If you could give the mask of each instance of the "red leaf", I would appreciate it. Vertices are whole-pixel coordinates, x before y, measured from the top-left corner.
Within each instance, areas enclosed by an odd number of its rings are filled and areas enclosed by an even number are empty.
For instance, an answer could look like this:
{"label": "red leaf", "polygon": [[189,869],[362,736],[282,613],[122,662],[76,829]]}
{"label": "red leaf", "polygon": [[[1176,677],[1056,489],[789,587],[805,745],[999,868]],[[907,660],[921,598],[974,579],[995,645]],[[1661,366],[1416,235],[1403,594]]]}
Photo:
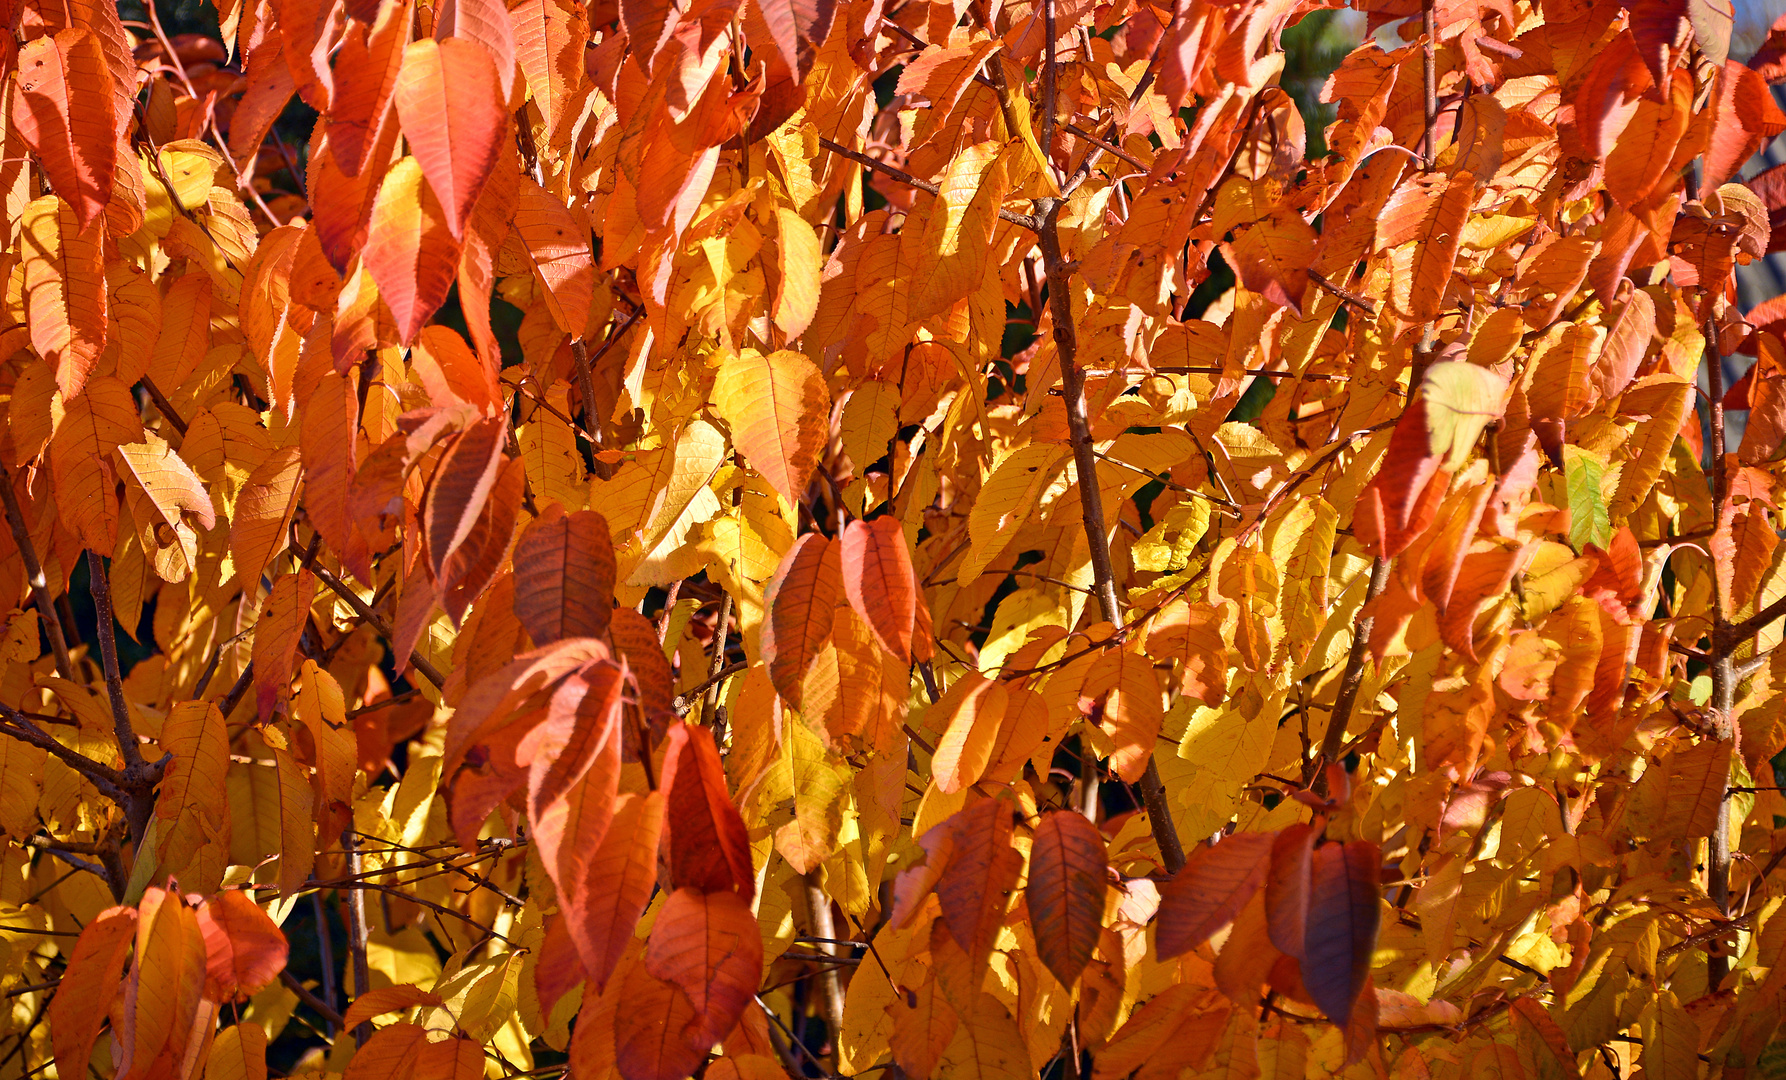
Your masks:
{"label": "red leaf", "polygon": [[442,456],[426,498],[423,526],[426,548],[438,591],[443,592],[465,573],[465,559],[453,560],[475,528],[477,519],[494,487],[504,459],[507,430],[506,418],[486,418],[468,427]]}
{"label": "red leaf", "polygon": [[460,239],[478,196],[496,164],[501,143],[507,131],[507,116],[498,87],[498,73],[489,52],[479,43],[457,37],[439,41],[423,39],[407,46],[393,97],[410,148],[444,212],[448,233]]}
{"label": "red leaf", "polygon": [[206,997],[212,1001],[223,1002],[251,996],[275,980],[285,967],[289,951],[287,941],[277,924],[244,891],[230,890],[210,897],[197,910],[197,921],[204,940],[206,952]]}
{"label": "red leaf", "polygon": [[923,607],[901,521],[888,514],[870,521],[852,521],[841,537],[841,566],[845,593],[852,608],[862,617],[885,648],[903,664],[926,660],[933,654],[928,610]]}
{"label": "red leaf", "polygon": [[1198,849],[1179,872],[1161,890],[1156,939],[1156,953],[1163,960],[1190,951],[1234,919],[1265,881],[1274,833],[1240,833],[1223,838],[1219,843]]}
{"label": "red leaf", "polygon": [[570,931],[567,918],[561,914],[548,917],[534,973],[535,989],[539,1000],[542,1015],[550,1016],[557,1002],[586,978],[586,973]]}
{"label": "red leaf", "polygon": [[1082,815],[1068,811],[1058,811],[1044,815],[1037,825],[1032,842],[1025,897],[1040,959],[1065,986],[1072,987],[1089,961],[1101,933],[1107,887],[1107,858],[1104,840],[1097,828]]}
{"label": "red leaf", "polygon": [[568,637],[599,637],[606,631],[612,614],[616,566],[608,525],[598,512],[583,510],[566,515],[558,504],[552,504],[518,539],[511,559],[515,569],[514,613],[536,643],[542,644]]}
{"label": "red leaf", "polygon": [[762,624],[760,650],[773,685],[783,698],[797,709],[801,704],[805,674],[830,637],[838,596],[842,589],[839,547],[821,534],[808,532],[796,541],[765,588],[763,603],[767,615]]}
{"label": "red leaf", "polygon": [[1705,155],[1705,171],[1700,190],[1712,191],[1735,175],[1749,158],[1766,142],[1786,130],[1786,117],[1775,103],[1766,82],[1760,74],[1739,62],[1732,60],[1727,62],[1718,77],[1718,96],[1715,127]]}
{"label": "red leaf", "polygon": [[1338,1025],[1347,1026],[1354,1006],[1368,979],[1380,916],[1378,887],[1379,847],[1367,841],[1325,844],[1314,850],[1301,971],[1303,983],[1313,1001]]}
{"label": "red leaf", "polygon": [[690,886],[709,892],[734,891],[749,900],[756,892],[747,830],[727,790],[724,770],[710,730],[676,723],[668,731],[661,785],[667,792],[667,824],[669,851],[669,878],[674,887]]}
{"label": "red leaf", "polygon": [[1274,946],[1287,955],[1299,960],[1303,957],[1311,878],[1313,849],[1319,833],[1307,823],[1299,823],[1281,830],[1272,846],[1269,875],[1265,884],[1265,906],[1268,934]]}

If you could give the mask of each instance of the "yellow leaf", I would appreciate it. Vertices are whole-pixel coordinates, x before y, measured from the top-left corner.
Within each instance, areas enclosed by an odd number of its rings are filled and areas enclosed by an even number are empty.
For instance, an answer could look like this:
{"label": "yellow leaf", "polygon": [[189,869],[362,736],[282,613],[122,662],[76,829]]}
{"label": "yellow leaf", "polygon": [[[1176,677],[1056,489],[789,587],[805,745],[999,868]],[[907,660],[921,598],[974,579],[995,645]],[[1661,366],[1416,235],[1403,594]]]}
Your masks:
{"label": "yellow leaf", "polygon": [[792,505],[800,504],[829,430],[830,394],[822,373],[804,354],[783,350],[766,355],[749,349],[724,357],[714,382],[712,407],[730,426],[733,443],[759,473]]}

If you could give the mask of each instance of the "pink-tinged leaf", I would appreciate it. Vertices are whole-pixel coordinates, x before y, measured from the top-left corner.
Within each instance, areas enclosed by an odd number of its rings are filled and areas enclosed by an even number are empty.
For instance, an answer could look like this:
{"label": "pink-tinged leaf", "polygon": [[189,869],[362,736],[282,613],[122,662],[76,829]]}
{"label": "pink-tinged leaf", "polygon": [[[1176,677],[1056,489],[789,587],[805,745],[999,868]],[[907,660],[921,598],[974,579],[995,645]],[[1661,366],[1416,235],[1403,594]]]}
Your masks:
{"label": "pink-tinged leaf", "polygon": [[1155,949],[1162,960],[1190,951],[1233,920],[1266,880],[1274,833],[1242,833],[1225,837],[1216,845],[1198,848],[1179,872],[1161,890]]}
{"label": "pink-tinged leaf", "polygon": [[554,503],[518,538],[512,557],[515,573],[514,613],[537,645],[569,637],[599,637],[606,631],[612,615],[616,565],[608,524],[597,512],[584,510],[566,514]]}
{"label": "pink-tinged leaf", "polygon": [[498,73],[490,55],[481,44],[458,37],[439,41],[420,39],[407,47],[393,97],[408,145],[444,212],[448,233],[459,240],[480,192],[496,163],[508,120],[498,88]]}
{"label": "pink-tinged leaf", "polygon": [[229,890],[210,897],[197,910],[197,922],[205,943],[206,957],[205,996],[212,1001],[223,1002],[251,996],[275,980],[286,965],[289,950],[286,939],[279,927],[245,891]]}
{"label": "pink-tinged leaf", "polygon": [[256,625],[252,654],[257,715],[264,722],[271,717],[275,707],[288,692],[298,640],[315,595],[316,582],[313,574],[302,570],[295,574],[283,575],[274,582]]}
{"label": "pink-tinged leaf", "polygon": [[794,542],[765,588],[763,605],[767,614],[762,624],[760,649],[775,689],[790,704],[799,708],[803,694],[804,676],[829,639],[842,585],[839,546],[819,533],[806,533]]}
{"label": "pink-tinged leaf", "polygon": [[670,880],[675,887],[691,886],[709,892],[734,891],[749,900],[756,892],[748,835],[742,819],[727,790],[724,770],[710,730],[685,724],[671,725],[666,741],[661,787],[667,791],[667,822]]}
{"label": "pink-tinged leaf", "polygon": [[1345,1026],[1351,1018],[1353,1007],[1368,980],[1380,917],[1378,877],[1381,852],[1377,845],[1364,841],[1329,843],[1314,849],[1301,974],[1309,996],[1337,1024]]}
{"label": "pink-tinged leaf", "polygon": [[903,665],[928,659],[933,653],[928,609],[923,607],[903,527],[897,517],[884,515],[871,521],[852,521],[845,529],[841,539],[841,566],[845,593],[852,608],[861,616],[887,651]]}
{"label": "pink-tinged leaf", "polygon": [[74,207],[83,228],[104,213],[112,194],[118,138],[113,100],[95,88],[112,83],[100,38],[84,28],[71,28],[27,42],[17,53],[17,81],[13,105],[13,123],[28,148],[37,156],[54,191]]}
{"label": "pink-tinged leaf", "polygon": [[1104,840],[1096,827],[1082,815],[1069,811],[1057,811],[1043,815],[1033,835],[1025,897],[1039,957],[1065,986],[1072,987],[1089,961],[1101,934],[1107,887],[1107,858]]}

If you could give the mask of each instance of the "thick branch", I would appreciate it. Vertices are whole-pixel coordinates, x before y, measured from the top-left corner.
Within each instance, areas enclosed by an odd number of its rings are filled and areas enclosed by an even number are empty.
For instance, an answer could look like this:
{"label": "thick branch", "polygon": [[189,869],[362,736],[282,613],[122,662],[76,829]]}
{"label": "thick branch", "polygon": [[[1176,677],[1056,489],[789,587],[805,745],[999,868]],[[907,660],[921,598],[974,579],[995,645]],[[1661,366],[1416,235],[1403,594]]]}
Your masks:
{"label": "thick branch", "polygon": [[60,620],[47,586],[47,580],[36,552],[8,471],[0,464],[0,497],[14,540],[26,569],[33,601],[43,622],[55,656],[58,674],[65,679],[74,680],[72,662]]}
{"label": "thick branch", "polygon": [[[1038,235],[1048,287],[1048,300],[1062,383],[1062,390],[1079,487],[1083,526],[1090,550],[1094,587],[1102,618],[1115,628],[1123,625],[1121,605],[1117,590],[1097,475],[1096,459],[1085,399],[1085,372],[1078,362],[1076,330],[1072,312],[1070,271],[1061,249],[1057,218],[1062,201],[1046,199],[1036,202],[1041,225]],[[1166,869],[1174,874],[1185,864],[1184,850],[1170,811],[1170,804],[1155,761],[1150,755],[1139,785],[1151,829]]]}
{"label": "thick branch", "polygon": [[1325,792],[1326,778],[1326,765],[1341,759],[1345,736],[1363,679],[1365,661],[1374,624],[1374,612],[1369,606],[1388,587],[1390,560],[1380,557],[1373,560],[1366,596],[1354,629],[1354,634],[1327,729],[1324,735],[1313,781],[1317,791]]}

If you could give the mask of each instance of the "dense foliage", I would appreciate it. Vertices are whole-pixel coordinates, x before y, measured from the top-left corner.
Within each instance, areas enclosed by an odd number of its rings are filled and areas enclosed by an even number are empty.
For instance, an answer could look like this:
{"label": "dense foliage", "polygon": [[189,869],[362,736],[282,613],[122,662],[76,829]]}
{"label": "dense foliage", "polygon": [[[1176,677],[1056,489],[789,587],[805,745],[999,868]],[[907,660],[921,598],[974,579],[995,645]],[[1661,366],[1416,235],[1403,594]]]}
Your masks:
{"label": "dense foliage", "polygon": [[1786,301],[1736,310],[1734,267],[1786,244],[1786,172],[1733,179],[1785,122],[1768,89],[1786,74],[1786,34],[1740,62],[1719,0],[1361,0],[1371,35],[1325,82],[1322,133],[1286,88],[1282,34],[1325,10],[1314,0],[697,0],[218,0],[216,38],[98,0],[7,0],[3,98],[0,551],[0,1074],[79,1078],[722,1077],[1587,1077],[1772,1076],[1786,987],[1786,808],[1770,761],[1786,747],[1782,442],[1786,437]]}

